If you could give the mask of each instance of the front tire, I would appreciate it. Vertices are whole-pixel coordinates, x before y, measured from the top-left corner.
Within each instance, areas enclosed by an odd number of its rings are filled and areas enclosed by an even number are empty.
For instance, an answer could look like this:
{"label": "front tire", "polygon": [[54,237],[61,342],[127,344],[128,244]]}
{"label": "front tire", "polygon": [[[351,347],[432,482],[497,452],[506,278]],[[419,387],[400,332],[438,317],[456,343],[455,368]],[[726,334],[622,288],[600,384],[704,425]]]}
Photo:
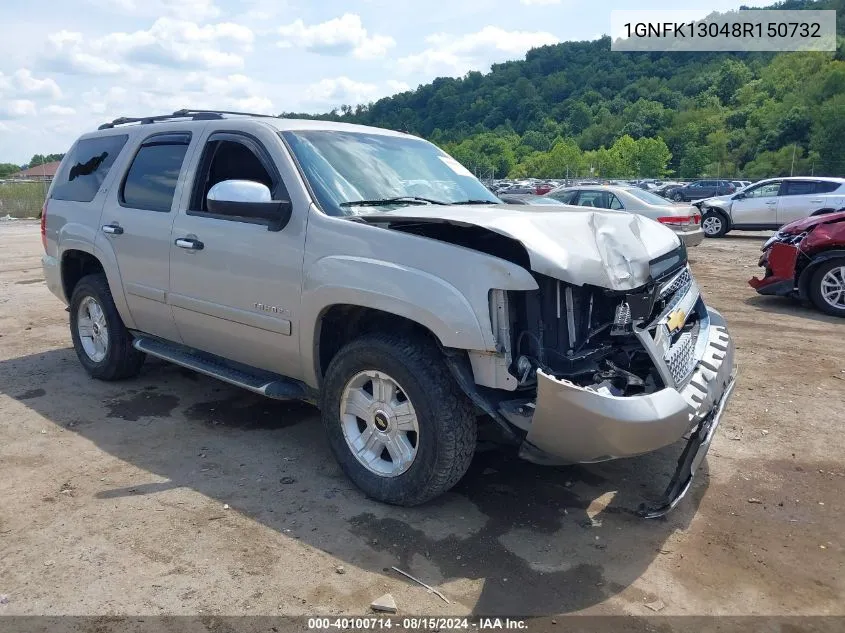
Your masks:
{"label": "front tire", "polygon": [[711,238],[718,238],[723,236],[728,232],[729,228],[727,219],[725,215],[718,211],[713,210],[709,210],[702,216],[701,224],[706,237]]}
{"label": "front tire", "polygon": [[126,328],[115,306],[106,276],[101,273],[84,276],[75,286],[70,300],[70,326],[73,343],[77,356],[88,374],[94,378],[106,381],[119,380],[136,376],[139,372],[146,356],[132,346],[132,337]]}
{"label": "front tire", "polygon": [[810,297],[814,305],[823,312],[832,316],[845,317],[845,259],[836,259],[822,264],[813,275],[810,286]]}
{"label": "front tire", "polygon": [[322,390],[321,413],[332,451],[344,472],[368,497],[391,504],[413,506],[439,496],[457,483],[469,467],[476,446],[476,422],[471,404],[454,381],[435,345],[427,338],[382,334],[369,334],[349,343],[338,352],[327,370]]}

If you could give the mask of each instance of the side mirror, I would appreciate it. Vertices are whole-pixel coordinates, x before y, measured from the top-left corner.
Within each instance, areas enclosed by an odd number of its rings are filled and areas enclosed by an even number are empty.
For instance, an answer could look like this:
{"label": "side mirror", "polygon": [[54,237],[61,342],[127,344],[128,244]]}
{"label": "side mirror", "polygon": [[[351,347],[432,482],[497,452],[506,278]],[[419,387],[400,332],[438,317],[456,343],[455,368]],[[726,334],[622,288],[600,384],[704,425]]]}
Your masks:
{"label": "side mirror", "polygon": [[745,198],[746,197],[744,193],[740,192],[738,193],[737,193],[733,196],[733,200],[740,200]]}
{"label": "side mirror", "polygon": [[286,226],[290,219],[292,212],[292,205],[290,201],[274,201],[268,187],[262,183],[245,180],[225,180],[214,185],[209,191],[206,198],[208,211],[213,214],[245,218],[263,221],[270,231],[280,231]]}

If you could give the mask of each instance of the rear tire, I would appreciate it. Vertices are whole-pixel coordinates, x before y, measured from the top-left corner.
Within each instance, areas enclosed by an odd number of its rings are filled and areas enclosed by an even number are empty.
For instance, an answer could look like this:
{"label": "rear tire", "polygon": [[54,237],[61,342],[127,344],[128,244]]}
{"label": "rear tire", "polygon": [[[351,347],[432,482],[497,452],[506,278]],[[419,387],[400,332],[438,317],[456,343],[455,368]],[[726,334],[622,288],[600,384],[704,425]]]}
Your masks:
{"label": "rear tire", "polygon": [[[404,336],[389,334],[368,334],[344,346],[332,360],[326,373],[322,391],[321,412],[333,453],[346,475],[369,497],[387,503],[405,506],[417,505],[436,497],[453,487],[467,471],[474,453],[476,442],[476,421],[471,404],[455,382],[433,342],[421,336]],[[400,433],[399,429],[406,429],[401,440],[408,454],[394,460],[392,433]],[[393,385],[389,391],[377,386],[376,382]],[[399,416],[406,420],[413,415],[413,423],[401,422]],[[350,413],[351,408],[362,414]]]}
{"label": "rear tire", "polygon": [[845,259],[835,259],[821,264],[813,274],[810,284],[809,293],[811,301],[821,311],[832,316],[845,317]]}
{"label": "rear tire", "polygon": [[676,193],[672,195],[672,199],[677,202],[683,202],[684,200],[684,196],[680,193]]}
{"label": "rear tire", "polygon": [[146,356],[132,346],[133,338],[126,328],[115,306],[106,276],[101,272],[83,277],[76,285],[73,290],[70,303],[70,326],[73,343],[77,356],[88,374],[94,378],[106,381],[113,381],[133,377],[138,374]]}
{"label": "rear tire", "polygon": [[711,238],[717,238],[722,237],[728,232],[729,228],[727,217],[720,211],[711,209],[704,214],[701,221],[701,225],[706,237]]}

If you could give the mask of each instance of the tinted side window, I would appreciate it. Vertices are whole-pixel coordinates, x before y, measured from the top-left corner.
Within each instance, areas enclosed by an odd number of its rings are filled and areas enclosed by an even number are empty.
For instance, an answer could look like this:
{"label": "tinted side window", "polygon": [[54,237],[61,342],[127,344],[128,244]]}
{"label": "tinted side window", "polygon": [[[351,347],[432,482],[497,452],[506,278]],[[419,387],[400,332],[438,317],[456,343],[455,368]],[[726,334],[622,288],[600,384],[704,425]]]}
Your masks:
{"label": "tinted side window", "polygon": [[816,189],[816,183],[813,181],[785,181],[785,190],[781,195],[791,196],[792,195],[809,195],[815,193]]}
{"label": "tinted side window", "polygon": [[824,181],[817,181],[816,184],[815,193],[819,194],[830,193],[835,191],[840,188],[841,184],[836,182]]}
{"label": "tinted side window", "polygon": [[52,190],[51,197],[58,200],[89,202],[93,200],[127,140],[128,135],[114,135],[80,140],[75,146],[70,156],[66,157]]}
{"label": "tinted side window", "polygon": [[225,180],[247,180],[261,183],[265,185],[273,192],[275,185],[274,180],[262,161],[253,149],[246,144],[236,140],[211,140],[206,144],[201,161],[190,207],[191,211],[207,212],[207,194],[214,185]]}
{"label": "tinted side window", "polygon": [[573,191],[567,191],[556,193],[549,194],[549,196],[565,204],[573,204],[578,191],[577,190]]}
{"label": "tinted side window", "polygon": [[578,201],[578,205],[581,206],[599,208],[610,208],[607,199],[607,193],[603,191],[581,191]]}
{"label": "tinted side window", "polygon": [[126,175],[120,194],[120,201],[123,206],[139,209],[163,212],[170,212],[179,175],[188,146],[186,142],[170,142],[164,139],[157,141],[153,138],[139,149]]}
{"label": "tinted side window", "polygon": [[618,198],[613,194],[609,194],[609,208],[616,210],[624,209],[624,206]]}

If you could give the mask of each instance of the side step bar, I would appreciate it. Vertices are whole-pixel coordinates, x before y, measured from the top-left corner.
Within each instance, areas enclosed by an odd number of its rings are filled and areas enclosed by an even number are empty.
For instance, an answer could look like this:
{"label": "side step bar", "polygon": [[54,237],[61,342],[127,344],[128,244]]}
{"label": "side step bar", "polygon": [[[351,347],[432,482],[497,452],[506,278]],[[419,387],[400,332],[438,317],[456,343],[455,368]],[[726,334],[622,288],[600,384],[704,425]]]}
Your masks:
{"label": "side step bar", "polygon": [[270,398],[284,400],[295,399],[308,400],[310,395],[307,387],[298,381],[258,370],[251,371],[247,368],[237,368],[218,357],[200,352],[175,344],[165,342],[154,338],[141,336],[135,338],[133,345],[137,350],[262,395]]}

